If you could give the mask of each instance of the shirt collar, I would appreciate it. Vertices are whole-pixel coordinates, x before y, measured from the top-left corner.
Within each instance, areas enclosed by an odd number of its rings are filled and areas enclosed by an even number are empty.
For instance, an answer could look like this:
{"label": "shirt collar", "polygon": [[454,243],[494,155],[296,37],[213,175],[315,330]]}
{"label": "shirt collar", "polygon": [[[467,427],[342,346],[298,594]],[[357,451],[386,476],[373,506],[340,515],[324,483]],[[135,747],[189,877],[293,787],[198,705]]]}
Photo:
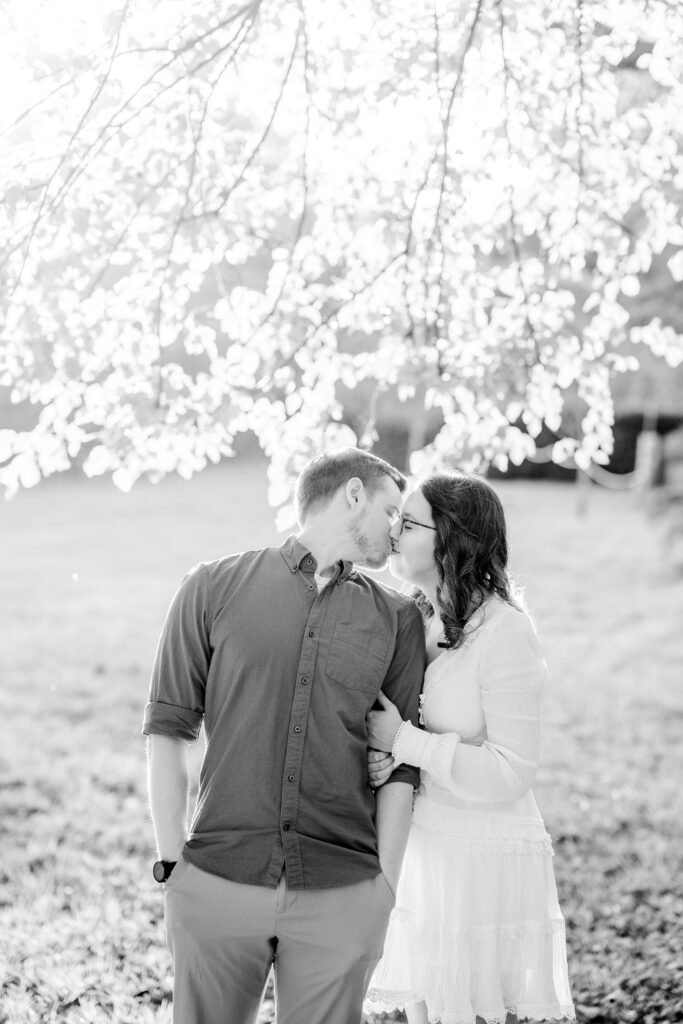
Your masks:
{"label": "shirt collar", "polygon": [[[314,572],[318,569],[316,560],[309,550],[303,545],[295,535],[290,535],[280,547],[280,551],[284,560],[292,573],[300,570],[306,572]],[[348,560],[339,560],[336,564],[336,570],[332,579],[340,584],[349,578],[353,571],[353,563]]]}

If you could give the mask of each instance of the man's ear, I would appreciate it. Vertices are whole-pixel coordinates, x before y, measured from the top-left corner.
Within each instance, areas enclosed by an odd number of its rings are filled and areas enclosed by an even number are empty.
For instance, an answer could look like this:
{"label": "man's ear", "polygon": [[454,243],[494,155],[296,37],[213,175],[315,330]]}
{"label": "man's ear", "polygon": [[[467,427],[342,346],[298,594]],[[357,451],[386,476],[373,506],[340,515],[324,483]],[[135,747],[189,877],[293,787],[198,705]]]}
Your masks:
{"label": "man's ear", "polygon": [[360,478],[354,477],[347,482],[345,489],[345,494],[346,500],[350,508],[360,507],[364,503],[366,495],[365,488]]}

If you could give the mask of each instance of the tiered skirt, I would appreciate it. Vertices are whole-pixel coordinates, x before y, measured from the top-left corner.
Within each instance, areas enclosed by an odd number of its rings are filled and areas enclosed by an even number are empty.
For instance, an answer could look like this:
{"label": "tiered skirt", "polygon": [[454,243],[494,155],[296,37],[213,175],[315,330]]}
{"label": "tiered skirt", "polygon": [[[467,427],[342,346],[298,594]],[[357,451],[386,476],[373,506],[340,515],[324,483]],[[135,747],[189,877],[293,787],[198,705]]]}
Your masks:
{"label": "tiered skirt", "polygon": [[426,1002],[430,1022],[442,1024],[475,1024],[478,1016],[490,1024],[505,1024],[508,1012],[520,1018],[543,1021],[575,1018],[568,981],[564,920],[558,901],[552,862],[552,845],[530,792],[525,799],[512,805],[442,804],[418,794],[399,886],[382,957],[373,977],[366,1005],[367,1012],[404,1008],[411,1003]]}

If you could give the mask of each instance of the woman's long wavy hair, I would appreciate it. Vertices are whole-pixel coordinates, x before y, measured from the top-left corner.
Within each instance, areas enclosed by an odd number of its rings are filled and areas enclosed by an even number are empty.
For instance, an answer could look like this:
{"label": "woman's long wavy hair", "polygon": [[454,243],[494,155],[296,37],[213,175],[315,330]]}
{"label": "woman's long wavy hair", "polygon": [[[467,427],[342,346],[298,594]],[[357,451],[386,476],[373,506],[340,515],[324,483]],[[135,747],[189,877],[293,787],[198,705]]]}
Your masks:
{"label": "woman's long wavy hair", "polygon": [[[466,627],[473,613],[493,594],[514,606],[520,608],[518,596],[514,592],[507,568],[508,556],[507,530],[503,507],[494,490],[482,479],[474,475],[449,473],[431,476],[420,483],[420,490],[430,505],[436,529],[434,555],[438,573],[437,600],[448,648],[460,648],[469,632]],[[425,620],[435,612],[422,590],[418,590],[413,594]]]}

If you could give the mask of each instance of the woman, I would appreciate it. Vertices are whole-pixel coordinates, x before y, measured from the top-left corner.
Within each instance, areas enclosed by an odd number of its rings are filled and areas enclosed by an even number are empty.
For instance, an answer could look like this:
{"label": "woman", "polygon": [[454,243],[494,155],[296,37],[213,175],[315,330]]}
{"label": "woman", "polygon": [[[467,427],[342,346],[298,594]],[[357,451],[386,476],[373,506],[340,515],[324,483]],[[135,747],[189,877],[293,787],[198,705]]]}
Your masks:
{"label": "woman", "polygon": [[535,776],[539,751],[539,697],[546,670],[531,621],[512,593],[508,572],[505,515],[496,493],[479,477],[441,474],[428,479],[408,497],[394,536],[391,573],[413,584],[425,619],[429,663],[422,694],[421,729],[402,721],[396,707],[382,695],[382,710],[370,713],[370,782],[380,786],[398,762],[420,766],[421,780],[394,910],[381,959],[367,995],[369,1009],[405,1007],[410,1024],[510,1024],[518,1019],[548,1020],[575,1017],[567,977],[564,920],[557,900],[550,841],[530,788]]}

